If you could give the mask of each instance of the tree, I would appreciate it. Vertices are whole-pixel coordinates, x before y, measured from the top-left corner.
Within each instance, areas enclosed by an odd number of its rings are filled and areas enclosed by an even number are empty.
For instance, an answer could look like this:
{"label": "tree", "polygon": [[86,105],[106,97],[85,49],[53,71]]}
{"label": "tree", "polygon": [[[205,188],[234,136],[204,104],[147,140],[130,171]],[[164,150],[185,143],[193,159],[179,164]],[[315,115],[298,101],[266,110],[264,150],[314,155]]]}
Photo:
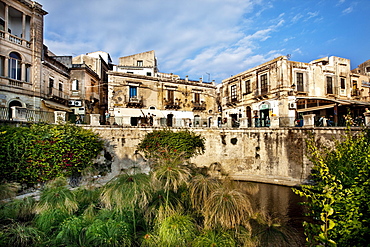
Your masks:
{"label": "tree", "polygon": [[313,165],[311,176],[314,184],[310,185],[303,185],[298,189],[293,190],[298,194],[307,198],[308,215],[312,217],[312,222],[305,222],[305,233],[307,236],[309,244],[314,245],[321,244],[327,246],[366,246],[370,235],[370,200],[369,196],[370,190],[370,176],[369,172],[370,150],[370,143],[369,130],[364,130],[355,134],[349,129],[347,133],[341,140],[337,140],[333,149],[324,148],[315,142],[314,135],[307,140],[308,156]]}

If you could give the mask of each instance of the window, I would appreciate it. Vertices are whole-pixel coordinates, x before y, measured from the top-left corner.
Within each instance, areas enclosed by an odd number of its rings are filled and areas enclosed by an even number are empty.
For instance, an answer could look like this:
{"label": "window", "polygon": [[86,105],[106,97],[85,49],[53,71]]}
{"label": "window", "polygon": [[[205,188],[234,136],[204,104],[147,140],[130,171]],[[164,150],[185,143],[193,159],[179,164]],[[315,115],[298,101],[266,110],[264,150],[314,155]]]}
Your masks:
{"label": "window", "polygon": [[169,104],[170,103],[174,103],[174,91],[172,90],[167,90],[167,95]]}
{"label": "window", "polygon": [[261,75],[261,94],[263,94],[267,93],[268,89],[268,85],[267,74],[263,74],[265,75]]}
{"label": "window", "polygon": [[370,67],[366,67],[366,72],[370,72]]}
{"label": "window", "polygon": [[147,76],[151,76],[153,74],[151,72],[147,72]]}
{"label": "window", "polygon": [[129,97],[132,98],[137,98],[137,87],[133,86],[130,86],[129,89]]}
{"label": "window", "polygon": [[137,62],[137,66],[142,67],[143,65],[143,61],[142,60],[138,60]]}
{"label": "window", "polygon": [[303,77],[303,73],[297,73],[297,91],[302,92],[304,91],[304,86]]}
{"label": "window", "polygon": [[54,79],[53,78],[49,78],[49,95],[52,95],[54,84]]}
{"label": "window", "polygon": [[9,67],[9,78],[17,80],[21,80],[21,58],[19,54],[14,52],[12,52],[11,54],[10,52]]}
{"label": "window", "polygon": [[237,94],[236,85],[232,85],[231,88],[231,99],[232,101],[236,101],[237,99]]}
{"label": "window", "polygon": [[77,79],[76,79],[72,81],[72,90],[76,90],[75,91],[79,90],[79,83]]}
{"label": "window", "polygon": [[30,82],[31,80],[31,65],[27,64],[25,67],[25,80],[26,82]]}
{"label": "window", "polygon": [[245,85],[246,93],[247,94],[251,93],[251,87],[250,80],[246,80],[248,81],[245,81]]}
{"label": "window", "polygon": [[59,91],[63,91],[63,83],[61,82],[59,82]]}
{"label": "window", "polygon": [[199,103],[200,101],[200,94],[198,93],[194,93],[194,101],[195,103]]}
{"label": "window", "polygon": [[4,69],[5,61],[5,57],[1,56],[0,57],[0,76],[4,76],[5,74],[4,75],[5,71]]}
{"label": "window", "polygon": [[332,77],[326,77],[327,85],[326,84],[327,94],[333,94],[333,88]]}
{"label": "window", "polygon": [[345,83],[346,85],[345,78],[341,78],[341,89],[345,89],[346,88]]}
{"label": "window", "polygon": [[359,93],[359,91],[357,85],[357,81],[353,80],[352,83],[352,96],[360,96]]}

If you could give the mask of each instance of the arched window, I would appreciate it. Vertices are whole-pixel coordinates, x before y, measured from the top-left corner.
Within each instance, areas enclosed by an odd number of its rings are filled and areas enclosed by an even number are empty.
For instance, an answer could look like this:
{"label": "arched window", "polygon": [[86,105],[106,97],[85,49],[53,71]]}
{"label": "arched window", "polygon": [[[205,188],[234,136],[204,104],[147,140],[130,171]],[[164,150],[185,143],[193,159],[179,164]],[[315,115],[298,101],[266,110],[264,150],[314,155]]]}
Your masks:
{"label": "arched window", "polygon": [[19,54],[15,52],[11,52],[13,53],[10,53],[9,66],[9,78],[17,80],[21,80],[21,58]]}

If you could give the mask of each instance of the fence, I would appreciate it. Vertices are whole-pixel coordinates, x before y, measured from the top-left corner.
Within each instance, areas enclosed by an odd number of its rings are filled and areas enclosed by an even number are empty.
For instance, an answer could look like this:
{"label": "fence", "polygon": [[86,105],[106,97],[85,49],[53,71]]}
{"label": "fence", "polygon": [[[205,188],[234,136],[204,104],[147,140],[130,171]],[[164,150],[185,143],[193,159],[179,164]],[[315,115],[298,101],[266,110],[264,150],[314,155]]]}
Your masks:
{"label": "fence", "polygon": [[33,122],[54,123],[55,119],[54,112],[49,112],[37,110],[33,110],[24,108],[20,108],[16,107],[15,109],[10,109],[6,107],[0,107],[0,120],[11,121]]}

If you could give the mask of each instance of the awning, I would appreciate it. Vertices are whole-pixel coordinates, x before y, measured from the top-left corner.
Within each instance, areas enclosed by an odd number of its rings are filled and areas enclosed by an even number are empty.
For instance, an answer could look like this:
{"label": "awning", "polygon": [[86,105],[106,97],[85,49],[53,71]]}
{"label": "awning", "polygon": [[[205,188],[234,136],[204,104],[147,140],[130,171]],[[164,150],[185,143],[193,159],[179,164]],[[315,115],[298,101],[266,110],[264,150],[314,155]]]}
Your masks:
{"label": "awning", "polygon": [[68,107],[64,105],[54,102],[46,100],[42,100],[46,107],[54,109],[68,112],[73,112],[71,111],[73,110]]}
{"label": "awning", "polygon": [[139,110],[141,109],[122,108],[117,108],[116,110],[115,108],[114,115],[116,116],[120,116],[137,117],[143,117],[143,113]]}
{"label": "awning", "polygon": [[155,115],[155,117],[162,118],[164,118],[164,113],[163,115],[162,111],[158,110],[144,109],[143,108],[143,112],[147,115],[150,113],[151,115]]}
{"label": "awning", "polygon": [[173,118],[184,119],[193,119],[194,117],[194,113],[190,111],[162,111],[162,112],[165,116],[165,117],[169,114],[173,114]]}
{"label": "awning", "polygon": [[321,100],[330,101],[334,103],[338,103],[340,107],[340,105],[365,105],[370,106],[370,102],[359,101],[355,100],[337,99],[332,99],[317,97],[300,97],[302,96],[296,98],[299,100],[300,99],[317,100]]}
{"label": "awning", "polygon": [[297,109],[297,112],[301,112],[314,111],[324,109],[332,108],[337,104],[327,104],[329,105],[325,105],[313,107],[300,109]]}
{"label": "awning", "polygon": [[153,113],[156,117],[162,118],[164,117],[163,113],[159,110],[142,109],[124,108],[118,108],[114,110],[115,116],[138,117],[141,117],[148,116],[149,112],[152,116]]}

